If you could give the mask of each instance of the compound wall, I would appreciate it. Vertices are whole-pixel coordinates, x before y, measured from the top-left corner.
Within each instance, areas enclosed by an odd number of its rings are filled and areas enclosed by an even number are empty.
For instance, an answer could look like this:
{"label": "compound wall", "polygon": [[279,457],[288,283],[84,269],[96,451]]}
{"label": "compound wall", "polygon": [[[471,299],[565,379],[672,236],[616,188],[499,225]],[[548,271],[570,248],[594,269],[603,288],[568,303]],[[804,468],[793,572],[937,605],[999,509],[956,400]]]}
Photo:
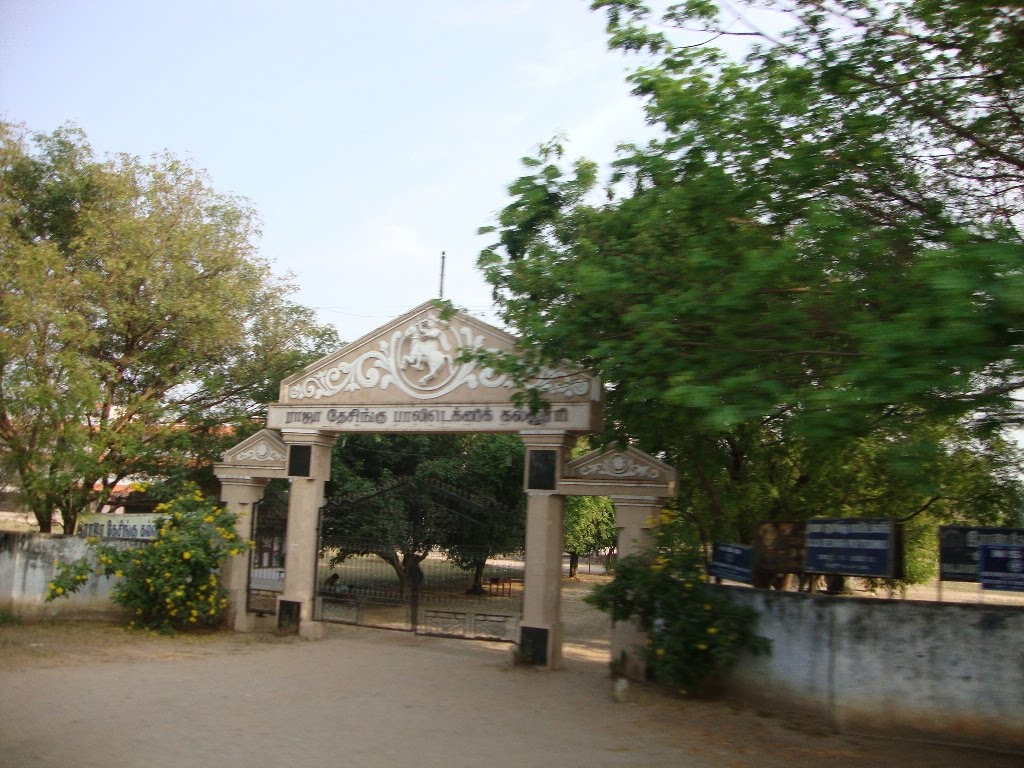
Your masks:
{"label": "compound wall", "polygon": [[46,604],[45,599],[49,582],[56,574],[56,561],[68,562],[77,559],[87,553],[85,539],[34,533],[0,533],[0,610],[21,618],[111,618],[123,615],[124,611],[110,602],[111,578],[93,575],[76,594]]}
{"label": "compound wall", "polygon": [[772,640],[771,655],[744,658],[727,684],[730,695],[778,709],[787,708],[813,713],[844,731],[898,735],[1024,749],[1024,607],[834,597],[720,586],[736,602],[753,607],[760,615],[758,633]]}

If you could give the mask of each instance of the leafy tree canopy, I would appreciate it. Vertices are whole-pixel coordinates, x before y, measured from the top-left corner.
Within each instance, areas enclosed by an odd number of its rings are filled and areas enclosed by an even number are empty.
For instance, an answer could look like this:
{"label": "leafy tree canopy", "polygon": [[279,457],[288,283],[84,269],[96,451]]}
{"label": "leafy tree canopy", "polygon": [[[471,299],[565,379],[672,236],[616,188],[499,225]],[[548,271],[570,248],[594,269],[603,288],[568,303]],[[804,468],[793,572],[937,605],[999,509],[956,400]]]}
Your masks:
{"label": "leafy tree canopy", "polygon": [[[821,509],[804,490],[812,483],[828,483],[835,497],[858,472],[906,489],[902,510],[926,503],[934,491],[921,486],[928,463],[944,454],[982,457],[1007,447],[998,430],[1020,419],[1014,395],[1022,386],[1023,243],[1021,235],[1024,150],[1020,105],[1024,103],[1024,14],[998,3],[917,1],[751,2],[748,6],[786,14],[782,32],[763,32],[705,0],[691,0],[656,10],[633,0],[599,0],[592,5],[608,13],[610,46],[651,57],[630,79],[660,135],[645,146],[624,146],[609,179],[585,159],[569,164],[559,141],[543,145],[509,189],[512,200],[497,218],[497,241],[479,257],[507,322],[550,359],[573,359],[599,372],[607,383],[609,422],[652,452],[666,451],[691,478],[704,511],[742,508],[753,476],[763,485],[746,497],[762,517],[786,496],[800,517]],[[757,43],[741,61],[716,45],[736,34]]]}
{"label": "leafy tree canopy", "polygon": [[317,324],[312,312],[291,302],[292,286],[274,276],[256,252],[257,218],[243,200],[214,192],[203,173],[166,154],[147,162],[126,155],[97,159],[80,129],[68,126],[48,134],[29,135],[21,126],[0,122],[0,462],[14,471],[23,501],[35,514],[42,530],[49,531],[53,512],[60,512],[66,530],[72,530],[79,511],[106,497],[117,480],[133,475],[163,476],[195,469],[255,425],[251,422],[285,375],[338,344],[334,330]]}

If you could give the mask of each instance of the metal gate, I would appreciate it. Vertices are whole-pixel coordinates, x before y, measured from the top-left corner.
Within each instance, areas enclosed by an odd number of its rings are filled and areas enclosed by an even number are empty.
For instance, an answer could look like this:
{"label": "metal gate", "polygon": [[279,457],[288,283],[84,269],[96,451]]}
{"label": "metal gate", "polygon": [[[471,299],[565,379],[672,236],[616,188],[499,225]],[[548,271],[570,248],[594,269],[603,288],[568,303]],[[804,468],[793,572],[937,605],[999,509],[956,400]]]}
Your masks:
{"label": "metal gate", "polygon": [[[452,540],[453,529],[475,530],[474,519],[483,517],[485,503],[438,484],[404,482],[354,498],[334,499],[321,509],[317,584],[314,619],[403,630],[424,634],[517,642],[522,611],[524,558],[520,552],[498,554],[479,540],[488,538],[486,530],[476,530],[476,540]],[[390,532],[388,537],[359,538],[360,531]]]}
{"label": "metal gate", "polygon": [[261,615],[275,615],[277,610],[277,599],[284,589],[284,560],[288,507],[288,489],[287,481],[274,480],[267,484],[263,499],[253,505],[252,537],[254,546],[250,553],[249,580],[247,599],[247,611]]}

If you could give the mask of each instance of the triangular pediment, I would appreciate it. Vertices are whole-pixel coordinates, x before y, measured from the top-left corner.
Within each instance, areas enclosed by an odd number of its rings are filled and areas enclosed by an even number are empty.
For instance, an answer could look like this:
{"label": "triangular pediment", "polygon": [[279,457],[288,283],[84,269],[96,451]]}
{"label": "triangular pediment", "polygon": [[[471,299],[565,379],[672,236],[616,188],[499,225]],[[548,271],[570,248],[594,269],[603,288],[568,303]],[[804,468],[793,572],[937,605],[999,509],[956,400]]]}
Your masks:
{"label": "triangular pediment", "polygon": [[633,447],[619,448],[615,443],[606,448],[598,449],[569,462],[566,467],[566,476],[599,480],[632,480],[654,482],[665,482],[675,478],[676,473],[673,467],[642,451]]}
{"label": "triangular pediment", "polygon": [[263,429],[225,452],[223,456],[222,464],[231,466],[278,470],[285,470],[287,466],[288,447],[275,430]]}
{"label": "triangular pediment", "polygon": [[[282,381],[279,402],[281,406],[334,406],[365,408],[396,405],[430,406],[457,403],[496,405],[508,403],[513,391],[513,382],[509,377],[475,361],[464,362],[459,359],[463,349],[516,353],[517,338],[461,311],[446,316],[432,301],[428,301]],[[593,376],[565,371],[552,371],[544,399],[577,402],[600,399],[599,385]]]}

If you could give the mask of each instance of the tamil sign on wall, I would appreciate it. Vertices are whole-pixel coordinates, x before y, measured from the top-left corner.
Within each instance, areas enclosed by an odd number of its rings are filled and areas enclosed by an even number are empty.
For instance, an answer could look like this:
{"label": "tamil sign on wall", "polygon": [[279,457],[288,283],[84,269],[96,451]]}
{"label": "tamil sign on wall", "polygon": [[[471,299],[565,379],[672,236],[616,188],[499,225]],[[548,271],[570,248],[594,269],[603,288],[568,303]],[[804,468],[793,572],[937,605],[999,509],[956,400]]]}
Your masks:
{"label": "tamil sign on wall", "polygon": [[80,537],[95,537],[105,540],[121,539],[126,540],[148,540],[156,538],[157,532],[155,521],[162,516],[155,514],[92,514],[79,516],[75,534]]}

